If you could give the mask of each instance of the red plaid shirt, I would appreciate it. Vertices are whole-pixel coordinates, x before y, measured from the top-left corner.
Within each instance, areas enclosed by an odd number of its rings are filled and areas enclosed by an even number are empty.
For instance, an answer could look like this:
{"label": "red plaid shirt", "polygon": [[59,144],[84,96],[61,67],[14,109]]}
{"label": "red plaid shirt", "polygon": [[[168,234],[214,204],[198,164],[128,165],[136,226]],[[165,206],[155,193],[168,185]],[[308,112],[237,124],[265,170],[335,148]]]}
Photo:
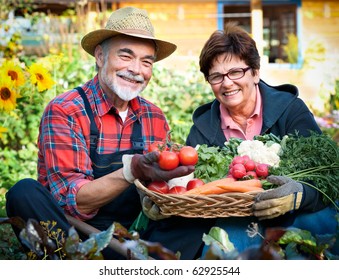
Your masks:
{"label": "red plaid shirt", "polygon": [[[90,141],[90,123],[80,94],[74,89],[54,98],[46,108],[41,121],[38,140],[38,181],[50,189],[51,193],[65,212],[81,219],[89,219],[94,215],[83,215],[77,210],[76,195],[81,186],[87,182],[93,180],[93,172],[91,164],[89,147]],[[95,121],[99,131],[99,136],[97,150],[98,154],[109,154],[125,150],[132,149],[130,139],[134,123],[138,118],[142,124],[142,133],[146,150],[151,142],[164,140],[169,127],[163,112],[155,105],[140,96],[130,101],[127,117],[124,124],[117,111],[109,101],[99,85],[97,75],[82,87],[86,94],[92,109]]]}

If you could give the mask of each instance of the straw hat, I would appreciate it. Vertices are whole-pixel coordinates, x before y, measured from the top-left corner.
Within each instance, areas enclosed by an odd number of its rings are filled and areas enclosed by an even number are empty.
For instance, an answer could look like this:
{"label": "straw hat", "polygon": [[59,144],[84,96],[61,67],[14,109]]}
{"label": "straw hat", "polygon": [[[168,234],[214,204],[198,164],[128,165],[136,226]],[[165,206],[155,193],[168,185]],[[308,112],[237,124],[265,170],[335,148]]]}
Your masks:
{"label": "straw hat", "polygon": [[150,39],[154,41],[157,46],[156,61],[158,61],[165,58],[171,54],[176,50],[177,46],[169,42],[161,40],[155,38],[153,26],[145,10],[132,7],[126,7],[114,11],[109,18],[105,28],[93,31],[84,36],[81,41],[82,48],[91,55],[94,56],[94,51],[96,46],[105,40],[116,35],[123,34],[130,36],[141,38]]}

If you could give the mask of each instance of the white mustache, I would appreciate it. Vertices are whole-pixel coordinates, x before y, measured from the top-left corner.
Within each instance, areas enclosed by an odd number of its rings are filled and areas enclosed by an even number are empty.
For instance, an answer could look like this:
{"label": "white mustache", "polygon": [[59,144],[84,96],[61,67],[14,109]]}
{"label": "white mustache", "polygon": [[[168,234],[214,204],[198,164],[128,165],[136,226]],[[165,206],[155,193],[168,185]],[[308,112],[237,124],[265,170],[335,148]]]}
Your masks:
{"label": "white mustache", "polygon": [[140,75],[133,75],[132,73],[125,71],[121,71],[117,72],[117,74],[118,76],[126,78],[134,81],[143,83],[144,82],[144,78]]}

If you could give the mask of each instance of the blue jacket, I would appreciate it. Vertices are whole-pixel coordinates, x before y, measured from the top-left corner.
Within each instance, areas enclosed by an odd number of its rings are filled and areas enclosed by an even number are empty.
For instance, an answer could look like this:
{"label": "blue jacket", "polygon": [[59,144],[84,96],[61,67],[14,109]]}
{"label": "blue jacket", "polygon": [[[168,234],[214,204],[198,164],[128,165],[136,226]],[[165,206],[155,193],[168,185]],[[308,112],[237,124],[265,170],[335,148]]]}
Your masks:
{"label": "blue jacket", "polygon": [[[309,136],[311,130],[322,133],[312,114],[304,102],[297,96],[299,95],[297,87],[288,84],[277,86],[270,86],[260,79],[259,86],[263,102],[263,124],[261,134],[271,133],[282,138],[285,135],[293,133],[297,130],[301,136]],[[198,144],[206,144],[210,146],[223,146],[226,139],[221,128],[219,101],[215,100],[203,105],[196,109],[193,115],[193,125],[187,139],[187,144],[194,147]]]}

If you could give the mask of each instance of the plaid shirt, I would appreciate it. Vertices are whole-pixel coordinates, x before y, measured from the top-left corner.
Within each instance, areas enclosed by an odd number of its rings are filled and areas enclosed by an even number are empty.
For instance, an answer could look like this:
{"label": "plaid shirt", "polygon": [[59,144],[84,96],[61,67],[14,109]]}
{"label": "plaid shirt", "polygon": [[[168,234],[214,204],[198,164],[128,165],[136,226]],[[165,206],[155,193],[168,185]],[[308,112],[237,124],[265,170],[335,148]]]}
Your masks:
{"label": "plaid shirt", "polygon": [[[39,130],[38,145],[39,150],[38,157],[38,181],[50,189],[51,193],[65,212],[81,219],[89,219],[96,214],[86,215],[82,214],[77,210],[76,195],[81,186],[89,181],[93,180],[93,172],[91,164],[89,147],[90,141],[90,122],[85,110],[82,98],[76,90],[71,90],[55,98],[48,104],[42,117]],[[163,112],[153,104],[141,97],[137,97],[130,102],[127,117],[123,123],[116,109],[109,101],[99,85],[98,77],[96,76],[82,87],[86,94],[92,109],[95,121],[99,131],[99,136],[97,148],[97,154],[109,154],[133,148],[130,139],[134,123],[137,119],[141,121],[143,138],[146,151],[152,142],[164,140],[169,127]]]}

